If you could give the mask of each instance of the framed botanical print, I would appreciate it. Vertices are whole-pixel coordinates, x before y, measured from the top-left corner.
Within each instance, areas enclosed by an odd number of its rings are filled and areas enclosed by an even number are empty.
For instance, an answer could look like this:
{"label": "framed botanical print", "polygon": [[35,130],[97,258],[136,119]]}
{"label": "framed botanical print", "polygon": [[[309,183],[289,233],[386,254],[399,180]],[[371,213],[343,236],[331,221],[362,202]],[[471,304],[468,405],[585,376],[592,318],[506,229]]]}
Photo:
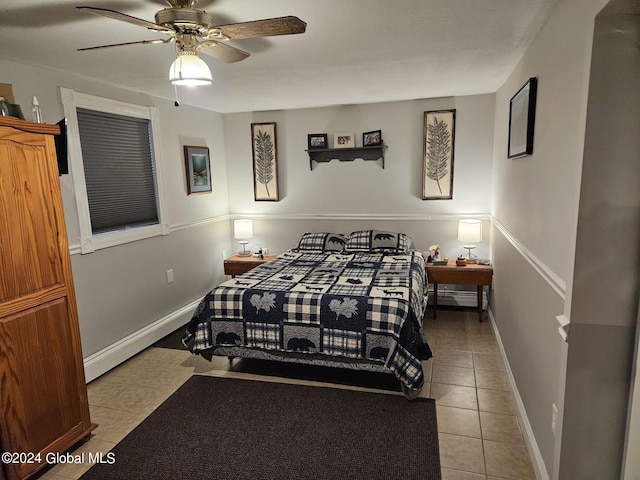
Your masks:
{"label": "framed botanical print", "polygon": [[185,171],[187,179],[187,192],[189,195],[195,193],[207,193],[212,192],[212,186],[210,164],[209,150],[207,147],[193,146],[184,146]]}
{"label": "framed botanical print", "polygon": [[455,137],[455,121],[456,109],[451,110],[444,110],[424,112],[424,139],[423,172],[423,189],[422,196],[423,200],[452,199],[453,185]]}
{"label": "framed botanical print", "polygon": [[275,121],[268,123],[251,123],[253,163],[254,199],[257,201],[279,201],[277,158],[276,125]]}

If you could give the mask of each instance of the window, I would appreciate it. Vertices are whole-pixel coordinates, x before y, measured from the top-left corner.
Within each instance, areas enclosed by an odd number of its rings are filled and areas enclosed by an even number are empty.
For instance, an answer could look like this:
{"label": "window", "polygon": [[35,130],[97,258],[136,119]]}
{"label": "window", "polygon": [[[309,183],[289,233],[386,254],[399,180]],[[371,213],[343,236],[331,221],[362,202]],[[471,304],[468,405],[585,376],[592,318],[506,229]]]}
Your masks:
{"label": "window", "polygon": [[129,228],[158,223],[155,186],[149,120],[106,113],[87,109],[77,108],[77,117],[92,231],[93,234],[117,231]]}
{"label": "window", "polygon": [[69,158],[76,197],[80,227],[81,253],[89,253],[95,250],[168,233],[168,229],[162,221],[162,187],[158,142],[159,125],[157,108],[133,105],[84,94],[61,88],[61,93],[65,115],[68,119]]}

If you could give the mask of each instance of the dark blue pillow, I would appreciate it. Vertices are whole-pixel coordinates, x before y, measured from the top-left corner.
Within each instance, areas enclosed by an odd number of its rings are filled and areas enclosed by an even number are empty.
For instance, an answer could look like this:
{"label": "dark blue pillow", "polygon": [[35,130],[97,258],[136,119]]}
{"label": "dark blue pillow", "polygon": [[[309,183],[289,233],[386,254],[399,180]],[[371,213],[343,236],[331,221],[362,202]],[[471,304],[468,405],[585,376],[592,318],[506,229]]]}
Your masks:
{"label": "dark blue pillow", "polygon": [[346,242],[346,236],[339,234],[325,232],[313,233],[306,232],[300,239],[297,245],[293,250],[296,251],[310,251],[333,252],[342,252]]}
{"label": "dark blue pillow", "polygon": [[373,230],[354,231],[350,234],[345,246],[345,251],[350,252],[363,252],[392,253],[396,254],[407,253],[411,246],[412,241],[410,237],[403,233]]}

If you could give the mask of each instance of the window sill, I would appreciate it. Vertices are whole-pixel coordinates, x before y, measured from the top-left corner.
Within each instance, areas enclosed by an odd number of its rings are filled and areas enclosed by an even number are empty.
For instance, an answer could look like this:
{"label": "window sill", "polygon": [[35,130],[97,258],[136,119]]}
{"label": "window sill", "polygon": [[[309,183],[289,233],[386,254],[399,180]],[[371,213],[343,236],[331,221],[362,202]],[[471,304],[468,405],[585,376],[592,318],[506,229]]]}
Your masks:
{"label": "window sill", "polygon": [[158,224],[149,226],[131,228],[126,230],[104,233],[95,235],[81,239],[81,254],[92,253],[98,250],[158,236],[170,234],[168,225],[162,225]]}

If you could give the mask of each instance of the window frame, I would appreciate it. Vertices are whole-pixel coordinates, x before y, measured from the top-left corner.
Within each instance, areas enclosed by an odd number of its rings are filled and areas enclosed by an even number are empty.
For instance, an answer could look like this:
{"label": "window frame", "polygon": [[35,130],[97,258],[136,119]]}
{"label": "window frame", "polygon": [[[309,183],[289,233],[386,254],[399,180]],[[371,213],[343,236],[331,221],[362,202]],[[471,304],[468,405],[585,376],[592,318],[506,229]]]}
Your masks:
{"label": "window frame", "polygon": [[[161,151],[160,145],[159,108],[150,106],[146,107],[82,93],[60,87],[60,91],[64,114],[67,119],[67,136],[70,173],[73,182],[80,233],[80,246],[81,254],[91,253],[97,250],[157,236],[169,234],[170,230],[166,222]],[[92,232],[91,222],[77,115],[77,108],[82,108],[120,115],[146,119],[150,121],[151,135],[151,143],[158,218],[158,224],[129,228],[96,234]]]}

